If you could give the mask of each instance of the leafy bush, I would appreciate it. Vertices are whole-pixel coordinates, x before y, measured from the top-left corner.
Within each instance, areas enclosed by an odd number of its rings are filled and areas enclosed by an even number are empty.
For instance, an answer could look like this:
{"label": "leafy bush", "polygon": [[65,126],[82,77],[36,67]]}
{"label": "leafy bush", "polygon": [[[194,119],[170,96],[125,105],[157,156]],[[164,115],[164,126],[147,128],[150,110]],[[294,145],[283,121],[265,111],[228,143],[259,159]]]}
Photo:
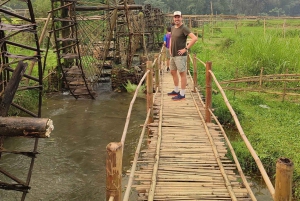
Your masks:
{"label": "leafy bush", "polygon": [[[123,84],[123,85],[128,93],[133,93],[137,90],[137,86],[139,85],[132,84],[129,79],[126,84]],[[144,93],[145,89],[146,89],[145,85],[141,85],[139,89],[138,90],[138,94],[142,95],[140,94]]]}

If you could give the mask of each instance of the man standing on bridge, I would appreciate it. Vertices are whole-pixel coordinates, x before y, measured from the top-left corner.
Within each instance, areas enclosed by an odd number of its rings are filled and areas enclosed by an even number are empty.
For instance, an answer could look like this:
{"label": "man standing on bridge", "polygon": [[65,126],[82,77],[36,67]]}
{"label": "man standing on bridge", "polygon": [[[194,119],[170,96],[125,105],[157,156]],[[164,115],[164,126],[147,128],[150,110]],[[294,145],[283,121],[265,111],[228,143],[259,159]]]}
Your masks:
{"label": "man standing on bridge", "polygon": [[[187,52],[194,44],[198,39],[189,29],[188,27],[183,24],[182,19],[182,15],[180,11],[175,11],[173,21],[174,19],[174,26],[172,26],[171,31],[170,48],[169,46],[170,54],[170,67],[173,80],[175,86],[173,91],[167,94],[170,96],[175,96],[171,99],[176,101],[185,99],[185,90],[187,82],[187,64],[186,66],[187,58]],[[179,72],[181,81],[181,89],[179,92],[179,78],[177,74],[177,70]],[[187,44],[187,36],[191,37],[191,41]]]}

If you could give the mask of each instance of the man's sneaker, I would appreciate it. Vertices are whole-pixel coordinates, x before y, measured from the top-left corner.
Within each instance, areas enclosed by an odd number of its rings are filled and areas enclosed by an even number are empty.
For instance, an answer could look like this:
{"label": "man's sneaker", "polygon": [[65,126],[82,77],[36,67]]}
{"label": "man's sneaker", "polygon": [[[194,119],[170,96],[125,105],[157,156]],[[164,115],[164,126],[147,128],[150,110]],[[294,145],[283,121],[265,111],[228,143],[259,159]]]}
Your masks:
{"label": "man's sneaker", "polygon": [[170,69],[171,68],[167,67],[167,71],[170,71]]}
{"label": "man's sneaker", "polygon": [[180,93],[176,96],[172,97],[172,100],[177,101],[186,99],[185,98],[185,94],[184,96],[180,95]]}
{"label": "man's sneaker", "polygon": [[180,94],[180,92],[175,92],[174,90],[171,92],[166,94],[169,96],[176,96]]}

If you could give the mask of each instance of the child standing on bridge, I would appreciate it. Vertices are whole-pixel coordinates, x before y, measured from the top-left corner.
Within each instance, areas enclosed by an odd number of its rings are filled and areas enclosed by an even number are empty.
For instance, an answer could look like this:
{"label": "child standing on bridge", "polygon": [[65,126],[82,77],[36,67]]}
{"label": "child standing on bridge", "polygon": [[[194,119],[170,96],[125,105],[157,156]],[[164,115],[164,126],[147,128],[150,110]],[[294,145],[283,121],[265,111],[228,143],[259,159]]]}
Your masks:
{"label": "child standing on bridge", "polygon": [[[185,92],[187,81],[187,68],[186,64],[187,60],[187,52],[194,44],[198,39],[189,29],[188,27],[183,24],[182,15],[180,11],[175,11],[173,20],[175,25],[171,29],[171,33],[170,46],[169,48],[171,57],[170,60],[170,67],[173,80],[175,87],[173,91],[167,94],[170,96],[175,96],[171,99],[176,101],[180,100],[185,99]],[[177,74],[177,70],[179,72],[181,80],[181,89],[179,92],[179,78]],[[191,41],[187,44],[187,36],[191,37]]]}
{"label": "child standing on bridge", "polygon": [[167,32],[164,36],[164,45],[166,48],[166,57],[167,61],[166,63],[167,67],[167,71],[168,71],[171,69],[169,68],[170,64],[170,53],[169,48],[170,44],[171,32],[171,27],[167,27]]}

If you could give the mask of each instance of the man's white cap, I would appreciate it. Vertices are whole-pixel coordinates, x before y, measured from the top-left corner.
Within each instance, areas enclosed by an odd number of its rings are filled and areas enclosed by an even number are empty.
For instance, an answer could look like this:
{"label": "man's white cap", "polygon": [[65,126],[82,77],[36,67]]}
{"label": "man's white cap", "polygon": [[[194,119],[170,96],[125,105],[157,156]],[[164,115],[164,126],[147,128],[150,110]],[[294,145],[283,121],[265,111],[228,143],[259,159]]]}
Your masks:
{"label": "man's white cap", "polygon": [[181,12],[179,11],[175,11],[174,14],[174,16],[178,15],[181,16]]}

